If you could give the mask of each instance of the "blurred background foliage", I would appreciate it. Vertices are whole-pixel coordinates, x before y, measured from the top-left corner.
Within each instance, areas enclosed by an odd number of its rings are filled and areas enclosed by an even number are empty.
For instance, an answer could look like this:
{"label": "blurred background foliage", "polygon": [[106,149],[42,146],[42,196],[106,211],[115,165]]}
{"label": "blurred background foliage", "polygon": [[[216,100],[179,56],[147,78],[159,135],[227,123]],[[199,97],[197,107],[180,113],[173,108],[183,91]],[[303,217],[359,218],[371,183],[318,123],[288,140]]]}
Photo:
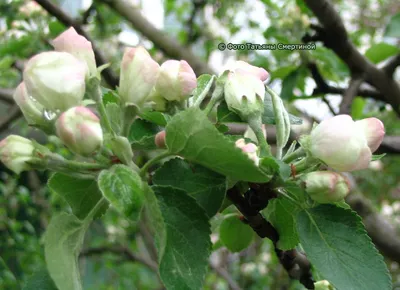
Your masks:
{"label": "blurred background foliage", "polygon": [[[317,43],[317,50],[309,51],[274,50],[270,51],[218,51],[218,43],[301,43],[302,38],[309,30],[310,23],[318,23],[302,0],[232,0],[228,1],[210,0],[173,0],[133,1],[151,24],[176,40],[185,49],[189,48],[217,73],[233,60],[240,59],[265,68],[271,73],[271,86],[279,91],[292,112],[308,120],[303,126],[293,126],[298,134],[307,132],[313,122],[331,116],[333,111],[337,112],[341,96],[313,94],[315,84],[307,64],[315,61],[326,83],[338,87],[346,85],[350,76],[348,67],[330,50]],[[30,275],[44,264],[41,240],[52,213],[61,210],[70,211],[67,205],[45,186],[49,172],[26,172],[17,177],[2,166],[0,172],[0,289],[22,289]],[[104,289],[162,289],[156,274],[144,264],[132,260],[131,253],[138,253],[151,260],[151,253],[147,249],[148,238],[144,229],[127,221],[110,209],[102,219],[96,221],[87,234],[83,253],[80,257],[84,288],[93,290]],[[11,91],[21,81],[24,62],[38,52],[51,50],[51,40],[67,28],[34,2],[26,0],[0,0],[0,90]],[[299,283],[291,281],[277,260],[269,241],[258,238],[245,250],[239,253],[230,253],[218,243],[218,229],[222,216],[218,215],[212,220],[214,231],[212,236],[215,251],[212,255],[204,289],[264,289],[303,289]],[[373,63],[382,64],[400,52],[400,2],[396,0],[334,0],[333,2],[343,19],[351,39],[360,51]],[[83,26],[117,74],[124,47],[141,44],[149,49],[155,59],[161,62],[169,56],[129,25],[127,21],[104,1],[76,0],[52,1]],[[361,192],[398,230],[400,223],[400,154],[389,154],[372,164],[371,168],[354,174]],[[387,135],[400,136],[400,122],[390,106],[378,101],[356,97],[352,104],[351,115],[356,119],[373,116],[381,119],[385,124]],[[13,132],[33,138],[63,154],[67,154],[56,140],[46,139],[44,135],[28,127],[24,120],[19,119],[0,132],[0,139]],[[6,119],[12,105],[12,100],[0,99],[0,122]],[[400,271],[398,263],[387,260],[395,283],[400,286]],[[236,212],[231,207],[225,212]],[[400,79],[398,70],[394,78]]]}

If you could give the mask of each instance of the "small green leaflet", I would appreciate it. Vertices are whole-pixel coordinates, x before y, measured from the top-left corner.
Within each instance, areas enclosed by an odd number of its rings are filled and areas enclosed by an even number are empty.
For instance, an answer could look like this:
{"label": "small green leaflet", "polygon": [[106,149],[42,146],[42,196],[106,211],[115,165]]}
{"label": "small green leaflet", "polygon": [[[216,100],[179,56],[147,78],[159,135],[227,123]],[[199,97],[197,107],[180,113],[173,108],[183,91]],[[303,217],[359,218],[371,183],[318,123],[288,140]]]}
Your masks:
{"label": "small green leaflet", "polygon": [[142,119],[136,119],[130,128],[129,134],[128,138],[131,144],[133,149],[137,150],[141,150],[145,149],[149,150],[152,149],[156,149],[155,140],[154,141],[155,135],[162,129],[158,125]]}
{"label": "small green leaflet", "polygon": [[211,217],[215,215],[219,209],[225,196],[226,186],[226,178],[219,174],[199,165],[190,166],[186,161],[176,158],[164,163],[163,166],[156,171],[152,179],[154,184],[159,185],[169,185],[183,190],[196,199],[197,203],[205,210],[209,217]]}
{"label": "small green leaflet", "polygon": [[210,237],[211,231],[207,216],[204,211],[196,202],[193,198],[187,195],[184,191],[168,186],[152,186],[157,198],[165,224],[166,234],[166,242],[163,254],[160,261],[160,276],[167,289],[172,290],[196,290],[201,289],[208,269],[208,260],[211,250],[211,244]]}
{"label": "small green leaflet", "polygon": [[300,207],[295,204],[287,198],[283,197],[278,197],[280,198],[275,198],[269,201],[267,208],[263,210],[263,212],[267,220],[275,227],[279,234],[279,240],[277,244],[278,248],[282,250],[288,250],[293,249],[297,246],[299,242],[299,238],[296,226],[296,222],[295,218],[297,214],[301,209]]}
{"label": "small green leaflet", "polygon": [[138,173],[134,171],[126,165],[119,164],[113,166],[109,169],[101,172],[98,178],[98,185],[105,198],[120,212],[129,217],[134,217],[134,219],[138,219],[145,199],[144,195],[145,187]]}
{"label": "small green leaflet", "polygon": [[235,214],[229,214],[225,216],[225,217],[220,226],[219,230],[220,236],[220,240],[224,246],[228,248],[232,252],[239,252],[243,250],[248,247],[251,243],[254,237],[254,232],[252,228],[241,220],[240,221],[239,215]]}
{"label": "small green leaflet", "polygon": [[191,108],[176,115],[171,119],[166,128],[166,141],[169,151],[173,154],[183,156],[187,160],[201,165],[233,179],[254,182],[267,182],[270,178],[260,171],[254,163],[248,156],[235,146],[233,142],[220,133],[208,119],[203,111],[196,108]]}
{"label": "small green leaflet", "polygon": [[54,282],[51,278],[46,267],[41,267],[35,271],[28,279],[25,285],[22,290],[58,290]]}
{"label": "small green leaflet", "polygon": [[372,155],[371,161],[376,161],[381,159],[387,154],[385,153],[378,155]]}
{"label": "small green leaflet", "polygon": [[91,220],[86,221],[82,221],[72,214],[65,213],[61,213],[52,218],[45,235],[45,255],[47,267],[49,273],[59,290],[82,290],[81,280],[79,271],[78,260],[78,256],[83,243],[85,233]]}
{"label": "small green leaflet", "polygon": [[[80,179],[73,177],[60,173],[56,173],[49,179],[48,184],[49,188],[65,199],[67,203],[71,206],[72,212],[80,219],[84,219],[101,198],[102,195],[98,188],[96,180],[92,179]],[[98,217],[105,213],[108,207],[108,203],[104,201],[104,204],[101,210],[99,210],[96,217]]]}
{"label": "small green leaflet", "polygon": [[319,205],[317,207],[300,211],[297,217],[297,227],[301,243],[310,261],[324,279],[328,280],[339,290],[358,290],[362,289],[375,290],[387,290],[392,289],[391,278],[382,257],[374,246],[367,234],[360,217],[354,211],[330,205]]}

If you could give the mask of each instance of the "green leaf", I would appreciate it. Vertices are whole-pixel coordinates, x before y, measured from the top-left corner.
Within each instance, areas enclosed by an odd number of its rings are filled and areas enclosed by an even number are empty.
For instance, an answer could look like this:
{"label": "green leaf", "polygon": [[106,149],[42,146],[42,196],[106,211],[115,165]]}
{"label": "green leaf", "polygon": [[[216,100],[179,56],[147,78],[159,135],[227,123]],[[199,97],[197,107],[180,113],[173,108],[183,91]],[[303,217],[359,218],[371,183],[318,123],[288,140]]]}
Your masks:
{"label": "green leaf", "polygon": [[113,130],[116,134],[119,134],[122,130],[122,112],[120,106],[115,103],[108,103],[106,106],[106,112],[111,124],[111,126]]}
{"label": "green leaf", "polygon": [[[265,94],[264,103],[264,111],[262,115],[262,123],[265,124],[271,124],[275,125],[276,123],[275,118],[275,114],[273,108],[272,100],[271,96],[267,93]],[[302,119],[291,114],[289,114],[289,119],[291,124],[294,125],[298,125],[303,123]]]}
{"label": "green leaf", "polygon": [[219,123],[242,123],[243,121],[240,117],[240,116],[233,112],[229,110],[227,105],[226,102],[221,102],[218,107],[217,110],[217,119]]}
{"label": "green leaf", "polygon": [[373,63],[379,63],[384,60],[398,53],[399,53],[400,49],[396,46],[382,42],[373,45],[366,51],[365,56]]}
{"label": "green leaf", "polygon": [[110,103],[119,104],[120,100],[119,97],[116,92],[107,88],[101,87],[101,88],[103,95],[102,99],[105,106]]}
{"label": "green leaf", "polygon": [[194,102],[204,90],[206,88],[212,77],[211,75],[207,74],[203,74],[197,78],[197,86],[193,92]]}
{"label": "green leaf", "polygon": [[385,156],[387,154],[385,153],[378,155],[372,155],[371,161],[375,161],[379,160]]}
{"label": "green leaf", "polygon": [[178,114],[173,117],[166,127],[166,140],[167,146],[170,152],[184,157],[189,161],[197,163],[226,176],[232,179],[254,182],[266,182],[270,179],[260,171],[249,157],[238,148],[236,147],[234,143],[220,133],[208,119],[202,110],[195,108],[191,108]]}
{"label": "green leaf", "polygon": [[281,181],[285,181],[289,178],[291,173],[291,169],[289,165],[273,157],[265,157],[260,160],[260,166],[259,164],[260,169],[268,175],[273,176],[273,175],[277,175]]}
{"label": "green leaf", "polygon": [[360,218],[355,212],[331,205],[321,205],[314,208],[301,211],[297,217],[297,227],[299,234],[301,243],[312,265],[321,273],[322,277],[330,282],[339,290],[357,290],[361,289],[376,290],[392,289],[390,277],[382,256],[378,252],[368,236]]}
{"label": "green leaf", "polygon": [[54,217],[53,217],[47,229],[44,242],[46,263],[49,273],[59,290],[82,290],[81,280],[79,271],[78,260],[78,256],[83,244],[84,236],[89,224],[88,222],[83,222],[73,215],[65,213],[61,213]]}
{"label": "green leaf", "polygon": [[3,56],[7,55],[7,54],[23,56],[23,52],[26,48],[30,47],[30,45],[32,41],[32,36],[28,34],[17,38],[13,38],[9,39],[4,43],[0,46],[0,55]]}
{"label": "green leaf", "polygon": [[283,197],[279,197],[269,201],[267,208],[263,210],[263,212],[266,218],[275,228],[279,234],[279,240],[277,244],[278,248],[282,250],[289,250],[295,248],[299,242],[299,238],[296,226],[296,222],[295,218],[297,214],[301,209],[298,206],[288,199]]}
{"label": "green leaf", "polygon": [[160,126],[166,126],[167,122],[171,119],[171,116],[167,115],[167,114],[155,111],[142,111],[144,112],[140,112],[140,117],[150,122]]}
{"label": "green leaf", "polygon": [[293,71],[286,76],[283,80],[282,84],[282,88],[280,96],[283,100],[288,100],[293,99],[293,91],[297,84],[299,77],[301,73],[301,68],[300,68]]}
{"label": "green leaf", "polygon": [[283,79],[298,68],[298,67],[294,65],[290,65],[290,66],[279,67],[278,69],[271,73],[271,77],[274,79],[279,78],[279,79]]}
{"label": "green leaf", "polygon": [[35,272],[28,279],[24,287],[23,286],[23,290],[58,290],[53,280],[52,280],[46,267],[40,267],[39,269],[35,270]]}
{"label": "green leaf", "polygon": [[110,203],[113,206],[120,212],[129,217],[136,219],[139,217],[145,198],[145,189],[142,181],[138,173],[125,165],[119,164],[113,166],[109,169],[101,172],[98,178],[98,184],[100,189],[104,196]]}
{"label": "green leaf", "polygon": [[204,211],[196,202],[193,198],[189,196],[183,191],[175,188],[162,186],[152,186],[153,189],[159,202],[160,207],[165,223],[167,235],[165,250],[160,262],[160,276],[167,289],[172,290],[188,290],[201,289],[208,267],[208,260],[211,249],[211,244],[210,237],[211,231],[207,216]]}
{"label": "green leaf", "polygon": [[366,100],[365,99],[360,97],[357,97],[353,99],[353,100],[351,108],[351,115],[353,118],[354,119],[361,119],[363,115],[363,111],[366,104]]}
{"label": "green leaf", "polygon": [[219,228],[220,239],[223,245],[228,248],[232,252],[239,252],[243,250],[248,247],[251,243],[254,236],[254,232],[252,228],[241,220],[237,214],[230,214],[226,215]]}
{"label": "green leaf", "polygon": [[[62,197],[71,207],[73,213],[80,219],[84,219],[89,213],[92,209],[102,197],[102,195],[98,188],[96,180],[90,179],[80,179],[73,177],[60,173],[56,173],[48,180],[48,185],[50,189]],[[108,203],[104,202],[104,204],[95,217],[98,217],[104,214],[108,207]]]}
{"label": "green leaf", "polygon": [[48,25],[49,30],[51,39],[52,38],[55,38],[60,35],[60,34],[66,30],[66,27],[62,23],[57,20],[53,21],[51,21]]}
{"label": "green leaf", "polygon": [[133,149],[138,150],[145,149],[149,150],[150,149],[156,149],[155,140],[155,135],[162,129],[158,125],[154,124],[142,119],[136,119],[131,126],[128,138],[131,144]]}
{"label": "green leaf", "polygon": [[396,13],[398,14],[393,15],[388,24],[385,30],[384,36],[389,37],[391,37],[400,38],[400,13]]}
{"label": "green leaf", "polygon": [[183,190],[196,199],[197,203],[205,210],[209,217],[215,216],[222,204],[225,195],[226,187],[225,182],[226,178],[219,174],[199,165],[190,166],[186,161],[177,158],[164,163],[163,166],[156,171],[152,179],[154,184],[159,185],[169,185]]}

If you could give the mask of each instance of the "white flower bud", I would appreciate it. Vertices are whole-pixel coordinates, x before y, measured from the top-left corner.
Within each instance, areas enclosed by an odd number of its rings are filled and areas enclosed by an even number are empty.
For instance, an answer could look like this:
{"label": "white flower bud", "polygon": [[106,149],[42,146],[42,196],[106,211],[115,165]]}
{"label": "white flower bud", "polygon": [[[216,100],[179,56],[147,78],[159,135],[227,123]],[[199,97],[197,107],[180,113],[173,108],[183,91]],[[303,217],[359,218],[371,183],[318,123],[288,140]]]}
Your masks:
{"label": "white flower bud", "polygon": [[312,199],[320,203],[331,203],[341,201],[349,192],[349,185],[347,180],[343,176],[338,173],[329,171],[315,171],[307,174],[304,178],[306,192],[309,194]]}
{"label": "white flower bud", "polygon": [[13,97],[16,103],[19,107],[28,123],[32,125],[44,123],[43,111],[45,109],[35,100],[29,95],[26,89],[24,82],[23,82],[18,85],[15,91]]}
{"label": "white flower bud", "polygon": [[355,122],[347,115],[339,115],[322,122],[313,129],[310,135],[310,151],[313,156],[321,160],[334,169],[340,171],[353,171],[368,168],[369,163],[373,152],[378,148],[382,141],[385,133],[383,123],[378,119],[374,118],[370,118]]}
{"label": "white flower bud", "polygon": [[182,101],[186,99],[193,91],[197,86],[197,79],[195,74],[192,68],[187,62],[183,60],[179,61],[175,60],[168,60],[161,65],[160,74],[156,85],[156,89],[162,97],[169,101]]}
{"label": "white flower bud", "polygon": [[55,39],[51,42],[56,51],[68,52],[83,62],[87,66],[87,70],[91,76],[96,76],[97,72],[95,57],[91,42],[90,42],[84,37],[78,34],[74,28],[70,26],[70,28],[61,34]]}
{"label": "white flower bud", "polygon": [[236,147],[237,147],[247,154],[250,159],[254,161],[255,165],[257,166],[259,165],[258,148],[255,144],[251,143],[246,144],[244,139],[242,138],[240,139],[238,139],[235,143]]}
{"label": "white flower bud", "polygon": [[90,109],[83,107],[74,107],[61,114],[56,123],[56,128],[57,134],[66,146],[75,153],[82,155],[89,155],[93,153],[101,147],[103,142],[103,134],[99,119]]}
{"label": "white flower bud", "polygon": [[242,118],[247,120],[250,116],[260,114],[263,112],[264,108],[263,101],[264,101],[265,89],[263,82],[252,74],[246,72],[238,68],[237,70],[229,72],[225,86],[225,100],[228,106],[229,110],[233,111],[240,115]]}
{"label": "white flower bud", "polygon": [[126,49],[123,58],[121,65],[120,82],[118,91],[124,104],[133,104],[141,108],[145,102],[149,101],[148,99],[151,92],[156,83],[159,73],[159,64],[153,60],[145,48],[140,46],[138,47]]}
{"label": "white flower bud", "polygon": [[11,170],[18,174],[23,171],[29,170],[30,166],[25,162],[33,160],[34,147],[33,142],[29,140],[20,136],[14,135],[10,135],[6,138],[0,142],[0,160]]}
{"label": "white flower bud", "polygon": [[38,101],[46,110],[59,110],[64,111],[71,107],[79,105],[84,97],[85,89],[85,78],[87,70],[85,65],[71,54],[64,52],[43,52],[30,59],[27,64],[23,74],[24,81],[28,94]]}

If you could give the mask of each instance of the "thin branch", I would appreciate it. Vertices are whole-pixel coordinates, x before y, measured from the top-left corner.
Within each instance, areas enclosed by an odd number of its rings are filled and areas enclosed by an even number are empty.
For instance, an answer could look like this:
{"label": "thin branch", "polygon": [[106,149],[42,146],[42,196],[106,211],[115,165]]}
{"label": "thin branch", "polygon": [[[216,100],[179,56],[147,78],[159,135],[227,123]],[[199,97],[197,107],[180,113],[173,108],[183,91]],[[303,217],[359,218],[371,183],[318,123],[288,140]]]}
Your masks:
{"label": "thin branch", "polygon": [[121,246],[105,246],[103,247],[89,248],[81,252],[80,256],[83,257],[82,256],[86,257],[96,255],[101,255],[105,253],[111,253],[119,255],[124,255],[129,261],[141,263],[150,269],[156,272],[158,272],[158,265],[154,262],[153,261],[137,255],[130,250],[129,248]]}
{"label": "thin branch", "polygon": [[0,101],[2,101],[8,104],[12,104],[14,103],[13,96],[14,91],[13,89],[1,88],[0,89]]}
{"label": "thin branch", "polygon": [[16,120],[20,117],[22,116],[22,114],[18,106],[17,105],[13,105],[15,106],[12,106],[8,113],[8,117],[7,115],[4,119],[0,120],[0,132],[2,132],[4,130],[8,129],[9,126]]}
{"label": "thin branch", "polygon": [[192,0],[192,3],[193,7],[190,16],[187,21],[186,26],[188,29],[188,34],[186,43],[189,44],[194,42],[199,37],[199,33],[195,30],[195,19],[198,14],[198,13],[207,3],[207,1],[201,0]]}
{"label": "thin branch", "polygon": [[242,289],[231,276],[225,269],[214,264],[210,262],[210,268],[211,268],[222,278],[227,282],[231,290],[242,290]]}
{"label": "thin branch", "polygon": [[400,53],[389,60],[388,62],[382,69],[388,76],[392,77],[395,71],[400,65]]}
{"label": "thin branch", "polygon": [[349,114],[351,110],[351,105],[354,98],[357,94],[359,88],[363,82],[364,78],[359,76],[357,77],[352,77],[349,83],[349,86],[343,94],[343,96],[342,101],[339,108],[339,114]]}
{"label": "thin branch", "polygon": [[382,100],[392,105],[395,112],[400,116],[400,87],[385,71],[378,68],[362,55],[348,37],[346,29],[340,16],[333,6],[331,2],[327,0],[304,0],[307,6],[311,9],[318,19],[322,26],[312,26],[316,33],[314,36],[306,35],[303,39],[304,42],[319,40],[323,42],[325,46],[329,48],[337,54],[348,66],[352,75],[364,74],[366,78],[365,81],[375,87],[381,94]]}
{"label": "thin branch", "polygon": [[153,26],[146,18],[142,16],[141,11],[133,5],[131,1],[117,0],[101,0],[108,5],[129,22],[131,23],[134,28],[144,36],[154,43],[155,46],[165,53],[168,57],[178,59],[186,60],[191,66],[196,73],[196,74],[213,73],[212,69],[206,64],[206,62],[193,53],[190,48],[180,45],[178,40],[172,38],[162,31]]}
{"label": "thin branch", "polygon": [[327,98],[324,96],[323,95],[322,100],[327,106],[330,111],[334,116],[337,115],[334,109]]}
{"label": "thin branch", "polygon": [[[92,43],[92,47],[95,55],[97,66],[100,66],[104,64],[108,63],[101,51],[98,49],[93,41],[89,36],[83,29],[80,24],[73,19],[57,6],[51,2],[47,0],[35,0],[40,5],[50,14],[58,19],[62,23],[67,27],[71,26],[74,27],[77,32],[78,33],[83,36]],[[113,88],[118,85],[119,80],[118,79],[109,67],[102,71],[102,74],[106,82]]]}
{"label": "thin branch", "polygon": [[[277,248],[277,243],[279,239],[279,235],[275,228],[260,214],[258,207],[257,209],[250,205],[248,201],[242,196],[237,188],[233,187],[227,191],[227,196],[244,216],[246,221],[261,238],[269,238],[273,243],[275,250],[280,262],[287,272],[289,276],[293,279],[299,280],[307,289],[314,289],[314,282],[311,271],[311,264],[304,255],[296,250],[283,251]],[[269,190],[266,184],[251,184],[252,188],[257,195],[264,200],[261,202],[265,202],[265,198],[272,198],[276,195]]]}

